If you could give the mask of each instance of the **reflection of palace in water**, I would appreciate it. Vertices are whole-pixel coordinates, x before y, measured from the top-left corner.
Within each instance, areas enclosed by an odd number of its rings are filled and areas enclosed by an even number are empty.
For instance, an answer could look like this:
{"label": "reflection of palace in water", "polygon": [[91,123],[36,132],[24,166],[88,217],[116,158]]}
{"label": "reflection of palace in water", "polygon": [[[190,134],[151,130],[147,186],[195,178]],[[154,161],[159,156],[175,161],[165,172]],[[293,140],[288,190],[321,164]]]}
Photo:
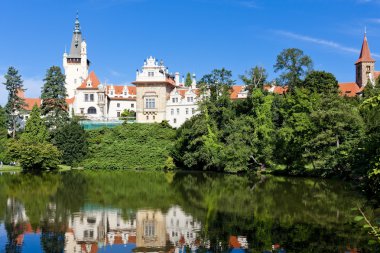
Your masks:
{"label": "reflection of palace in water", "polygon": [[128,218],[123,218],[120,210],[102,210],[100,209],[86,210],[72,215],[68,222],[68,228],[65,234],[65,252],[69,253],[74,252],[104,252],[112,252],[112,248],[122,246],[134,252],[163,252],[174,251],[179,252],[185,246],[189,246],[192,250],[196,249],[197,232],[200,230],[201,226],[200,222],[195,221],[192,216],[185,214],[179,207],[175,206],[168,210],[167,215],[158,210],[139,210],[135,213],[130,214]]}
{"label": "reflection of palace in water", "polygon": [[[185,212],[178,206],[172,206],[165,214],[161,210],[141,209],[136,212],[132,211],[125,213],[118,209],[106,209],[90,206],[85,206],[81,212],[70,214],[68,218],[63,219],[62,233],[64,233],[64,252],[69,253],[123,252],[171,252],[181,253],[191,251],[193,252],[200,247],[209,247],[209,241],[200,238],[201,223]],[[24,242],[24,235],[30,235],[41,236],[41,232],[40,228],[32,228],[24,206],[20,202],[8,198],[7,207],[9,214],[9,222],[16,225],[22,223],[23,231],[15,236],[15,244],[22,248]],[[244,249],[248,248],[246,237],[236,236],[231,236],[229,242],[230,248],[239,248]],[[51,213],[55,212],[56,206],[50,203],[48,207]],[[47,216],[48,223],[55,223],[54,216]]]}

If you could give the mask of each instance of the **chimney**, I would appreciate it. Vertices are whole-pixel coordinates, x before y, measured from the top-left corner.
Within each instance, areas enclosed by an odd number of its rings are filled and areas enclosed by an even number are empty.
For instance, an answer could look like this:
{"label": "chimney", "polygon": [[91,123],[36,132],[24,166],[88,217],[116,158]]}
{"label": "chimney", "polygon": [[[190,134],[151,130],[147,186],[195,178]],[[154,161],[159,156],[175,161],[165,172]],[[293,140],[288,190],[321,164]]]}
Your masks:
{"label": "chimney", "polygon": [[180,83],[180,76],[179,72],[175,72],[175,79],[176,85],[179,85]]}

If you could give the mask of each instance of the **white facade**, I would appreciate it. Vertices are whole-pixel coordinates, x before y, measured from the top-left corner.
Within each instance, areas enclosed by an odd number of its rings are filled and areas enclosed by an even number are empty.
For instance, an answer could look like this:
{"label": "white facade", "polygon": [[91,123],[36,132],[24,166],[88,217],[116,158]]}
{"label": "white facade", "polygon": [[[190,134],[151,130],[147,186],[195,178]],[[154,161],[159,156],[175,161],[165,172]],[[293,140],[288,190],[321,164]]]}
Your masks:
{"label": "white facade", "polygon": [[193,89],[189,88],[185,88],[175,88],[170,94],[167,104],[166,112],[168,123],[173,127],[179,127],[187,120],[198,113],[198,104],[197,106],[198,99],[197,95]]}
{"label": "white facade", "polygon": [[166,226],[167,234],[169,235],[169,239],[171,243],[176,246],[180,246],[180,244],[185,244],[189,246],[195,247],[195,242],[197,238],[197,232],[200,232],[201,228],[201,223],[195,220],[191,215],[187,215],[181,208],[177,206],[172,206],[168,211],[166,215]]}

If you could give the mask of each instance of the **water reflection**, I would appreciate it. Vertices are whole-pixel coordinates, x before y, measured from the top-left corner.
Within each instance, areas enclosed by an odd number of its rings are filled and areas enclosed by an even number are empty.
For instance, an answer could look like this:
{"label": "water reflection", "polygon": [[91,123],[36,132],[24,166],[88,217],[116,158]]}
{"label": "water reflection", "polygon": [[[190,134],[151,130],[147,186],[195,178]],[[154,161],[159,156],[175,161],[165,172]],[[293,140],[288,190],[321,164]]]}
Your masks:
{"label": "water reflection", "polygon": [[55,175],[49,174],[42,177],[35,177],[20,175],[3,175],[0,180],[0,252],[182,252],[360,252],[376,252],[379,248],[366,244],[369,239],[368,234],[353,223],[353,218],[356,214],[350,208],[363,201],[363,197],[349,189],[346,185],[332,181],[282,178],[252,179],[245,177],[203,174],[177,174],[121,172],[80,172]]}

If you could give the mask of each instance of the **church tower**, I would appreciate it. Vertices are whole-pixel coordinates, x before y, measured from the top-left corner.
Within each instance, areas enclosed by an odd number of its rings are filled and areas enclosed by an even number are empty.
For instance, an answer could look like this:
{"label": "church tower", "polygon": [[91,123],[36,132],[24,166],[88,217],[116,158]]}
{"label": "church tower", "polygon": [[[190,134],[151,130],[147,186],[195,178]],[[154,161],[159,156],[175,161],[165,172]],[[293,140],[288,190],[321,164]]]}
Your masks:
{"label": "church tower", "polygon": [[369,81],[373,84],[374,84],[374,77],[375,61],[371,56],[366,35],[366,33],[365,33],[359,58],[356,62],[355,64],[356,68],[356,82],[360,88],[361,87],[366,86]]}
{"label": "church tower", "polygon": [[82,35],[80,27],[80,23],[77,15],[76,17],[74,30],[69,54],[65,52],[63,56],[63,64],[64,70],[66,77],[66,88],[69,99],[75,96],[76,88],[81,85],[82,81],[88,77],[88,71],[90,62],[87,58],[87,47],[86,42],[82,39]]}

